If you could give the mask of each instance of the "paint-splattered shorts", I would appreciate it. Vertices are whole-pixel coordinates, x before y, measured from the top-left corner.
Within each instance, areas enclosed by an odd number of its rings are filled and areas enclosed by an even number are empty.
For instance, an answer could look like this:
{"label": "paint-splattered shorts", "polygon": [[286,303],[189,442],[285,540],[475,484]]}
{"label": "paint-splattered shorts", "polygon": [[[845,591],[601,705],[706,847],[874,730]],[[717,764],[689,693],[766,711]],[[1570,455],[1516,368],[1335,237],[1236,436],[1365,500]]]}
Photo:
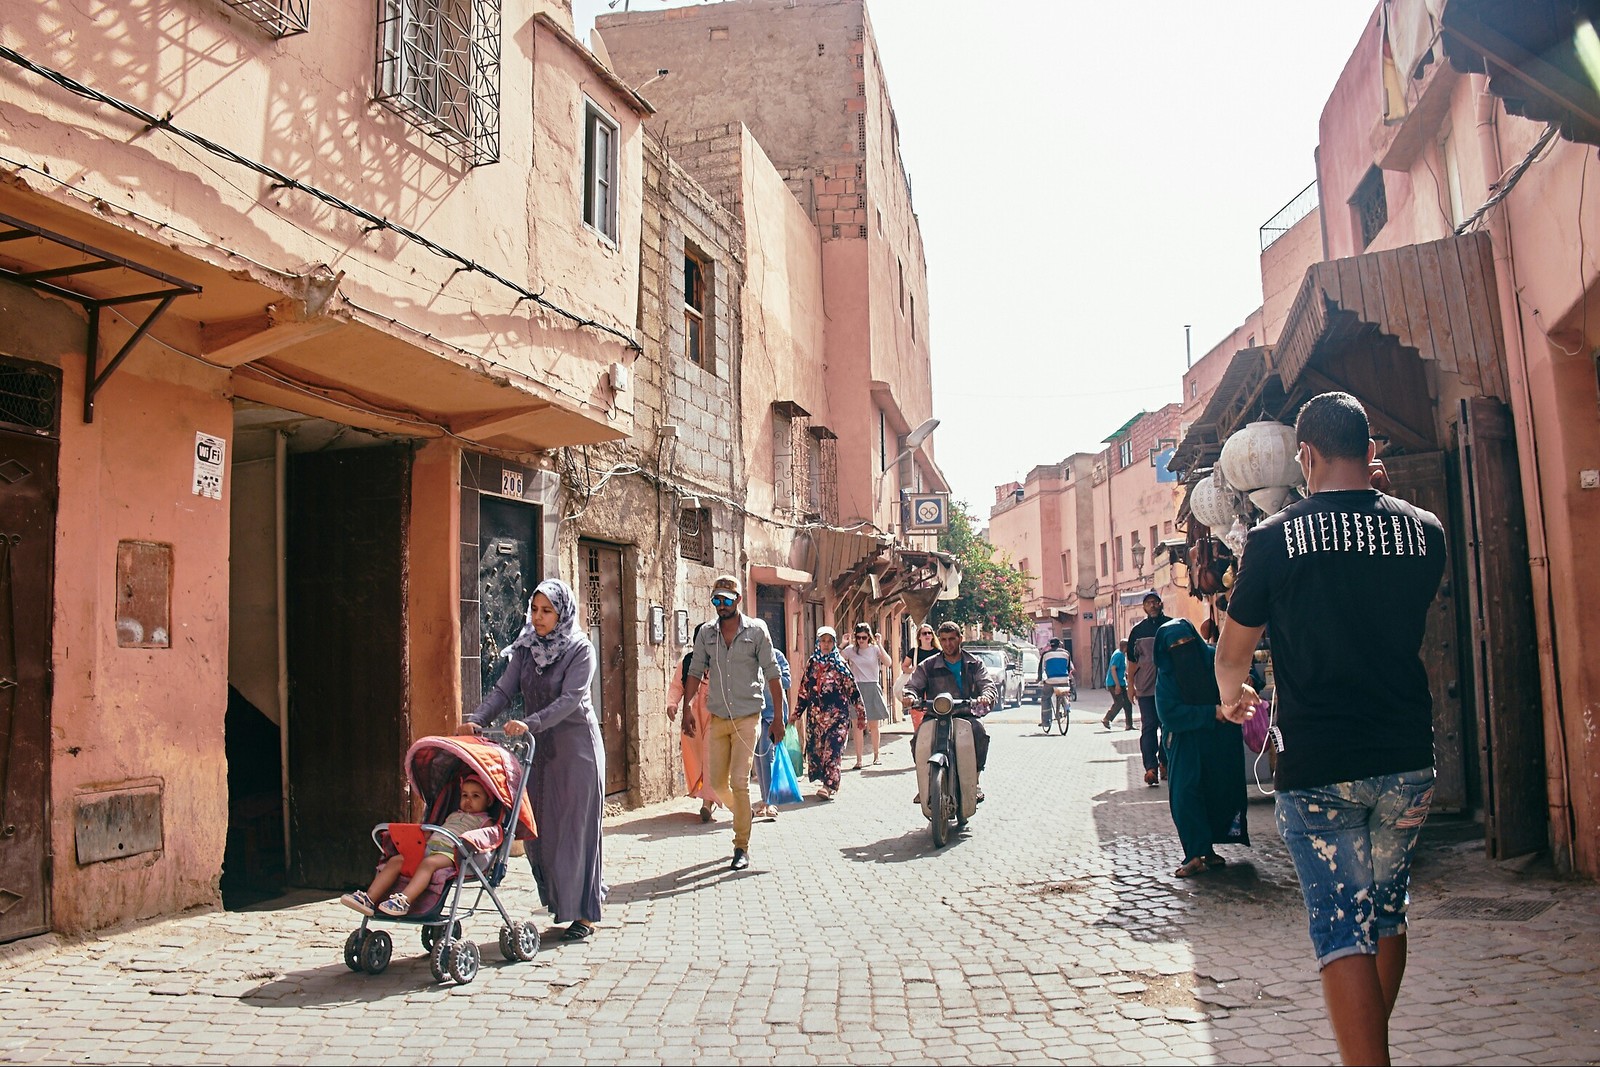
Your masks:
{"label": "paint-splattered shorts", "polygon": [[1434,769],[1425,769],[1300,790],[1280,791],[1276,800],[1276,823],[1296,867],[1309,918],[1310,935],[1320,967],[1348,955],[1377,953],[1377,939],[1405,933],[1411,860],[1414,848],[1432,800]]}

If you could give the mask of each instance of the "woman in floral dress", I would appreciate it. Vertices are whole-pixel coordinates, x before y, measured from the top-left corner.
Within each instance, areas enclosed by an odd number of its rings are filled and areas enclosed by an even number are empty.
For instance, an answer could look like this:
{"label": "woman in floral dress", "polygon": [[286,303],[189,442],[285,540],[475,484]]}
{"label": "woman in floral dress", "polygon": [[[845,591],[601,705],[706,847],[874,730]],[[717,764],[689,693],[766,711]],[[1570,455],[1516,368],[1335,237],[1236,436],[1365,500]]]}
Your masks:
{"label": "woman in floral dress", "polygon": [[836,794],[840,785],[842,755],[851,724],[866,713],[849,666],[836,648],[836,630],[825,625],[817,630],[816,647],[808,662],[799,687],[797,714],[806,715],[806,747],[809,778],[819,783],[816,799],[829,800]]}

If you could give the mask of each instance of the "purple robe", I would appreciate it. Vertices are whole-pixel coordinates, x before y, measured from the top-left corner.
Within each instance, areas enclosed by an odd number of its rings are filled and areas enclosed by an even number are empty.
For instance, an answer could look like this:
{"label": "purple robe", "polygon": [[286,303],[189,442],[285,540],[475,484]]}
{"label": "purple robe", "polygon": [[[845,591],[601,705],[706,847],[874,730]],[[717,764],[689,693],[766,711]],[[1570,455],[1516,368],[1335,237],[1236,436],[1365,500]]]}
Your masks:
{"label": "purple robe", "polygon": [[468,719],[483,726],[508,707],[519,688],[524,700],[524,721],[534,736],[536,745],[528,792],[538,827],[538,840],[529,843],[528,855],[542,903],[551,910],[558,924],[579,920],[591,924],[598,922],[607,889],[602,876],[602,820],[604,808],[605,754],[600,727],[590,697],[590,686],[596,663],[591,643],[581,635],[542,673],[536,670],[527,647],[513,648],[510,663],[493,689]]}

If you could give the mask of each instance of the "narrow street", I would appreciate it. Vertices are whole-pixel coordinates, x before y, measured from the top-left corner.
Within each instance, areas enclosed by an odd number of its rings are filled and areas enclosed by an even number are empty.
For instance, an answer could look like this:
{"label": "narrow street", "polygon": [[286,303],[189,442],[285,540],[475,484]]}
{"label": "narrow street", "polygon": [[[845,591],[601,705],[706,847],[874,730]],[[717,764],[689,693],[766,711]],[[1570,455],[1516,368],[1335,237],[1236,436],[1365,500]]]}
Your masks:
{"label": "narrow street", "polygon": [[[889,736],[882,766],[847,775],[839,800],[787,808],[775,824],[757,822],[749,872],[728,874],[729,819],[702,826],[689,800],[657,805],[608,820],[606,846],[612,894],[600,935],[585,945],[549,943],[532,964],[503,964],[495,947],[496,924],[482,918],[467,930],[486,952],[483,972],[466,988],[435,986],[413,936],[397,937],[395,962],[378,978],[349,972],[339,958],[352,915],[328,897],[300,895],[253,912],[193,914],[76,941],[41,939],[7,947],[0,960],[2,1062],[650,1062],[835,1062],[1302,1063],[1335,1059],[1293,878],[1264,800],[1251,805],[1253,849],[1229,849],[1229,867],[1187,882],[1170,877],[1177,855],[1163,791],[1138,783],[1137,734],[1099,729],[1094,693],[1068,736],[1039,735],[1031,706],[995,715],[987,801],[965,837],[936,853],[911,799],[915,789],[904,732]],[[1600,904],[1591,888],[1486,863],[1476,831],[1438,821],[1425,841],[1414,887],[1411,964],[1391,1034],[1399,1064],[1600,1062]],[[535,901],[526,868],[516,860],[508,897],[526,913]]]}

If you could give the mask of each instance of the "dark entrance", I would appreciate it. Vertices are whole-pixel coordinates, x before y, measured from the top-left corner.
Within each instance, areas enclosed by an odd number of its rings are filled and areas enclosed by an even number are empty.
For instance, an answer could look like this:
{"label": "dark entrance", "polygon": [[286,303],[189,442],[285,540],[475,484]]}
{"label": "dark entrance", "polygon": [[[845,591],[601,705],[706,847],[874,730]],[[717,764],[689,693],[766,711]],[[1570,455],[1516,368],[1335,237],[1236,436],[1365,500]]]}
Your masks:
{"label": "dark entrance", "polygon": [[774,586],[756,586],[756,613],[767,625],[774,648],[784,651],[787,657],[790,648],[787,637],[784,591],[784,587]]}
{"label": "dark entrance", "polygon": [[591,684],[591,695],[601,727],[606,763],[606,793],[611,794],[627,791],[629,778],[629,736],[626,694],[626,654],[623,630],[623,553],[620,547],[582,539],[578,546],[581,584],[577,590],[581,622],[596,651],[597,660],[595,676]]}
{"label": "dark entrance", "polygon": [[288,671],[290,682],[288,749],[291,882],[305,886],[337,887],[368,882],[375,862],[370,827],[403,816],[407,810],[402,762],[409,737],[408,681],[406,677],[405,551],[412,452],[406,445],[293,455],[289,458],[286,525]]}
{"label": "dark entrance", "polygon": [[[57,497],[57,440],[0,430],[0,942],[46,931],[49,926],[49,730],[50,648],[53,596],[53,544]],[[31,399],[53,409],[58,394],[53,377],[0,365],[0,372],[8,379],[24,374],[37,385],[50,387],[48,395]],[[8,407],[14,399],[7,388],[0,399]],[[9,422],[9,409],[0,414]]]}
{"label": "dark entrance", "polygon": [[[542,577],[539,551],[540,509],[535,505],[492,495],[478,495],[479,524],[477,606],[479,684],[479,694],[463,693],[468,712],[503,676],[510,660],[498,654],[518,636],[525,624],[529,600]],[[522,715],[520,694],[515,697],[507,711],[495,720],[496,724]]]}
{"label": "dark entrance", "polygon": [[[1467,796],[1457,611],[1454,584],[1446,579],[1429,608],[1421,653],[1428,676],[1433,705],[1436,782],[1432,807],[1437,811],[1461,811],[1467,807]],[[1448,526],[1451,512],[1446,480],[1445,457],[1440,451],[1392,457],[1383,460],[1392,484],[1391,493],[1431,512]],[[1449,545],[1452,552],[1460,545]]]}

